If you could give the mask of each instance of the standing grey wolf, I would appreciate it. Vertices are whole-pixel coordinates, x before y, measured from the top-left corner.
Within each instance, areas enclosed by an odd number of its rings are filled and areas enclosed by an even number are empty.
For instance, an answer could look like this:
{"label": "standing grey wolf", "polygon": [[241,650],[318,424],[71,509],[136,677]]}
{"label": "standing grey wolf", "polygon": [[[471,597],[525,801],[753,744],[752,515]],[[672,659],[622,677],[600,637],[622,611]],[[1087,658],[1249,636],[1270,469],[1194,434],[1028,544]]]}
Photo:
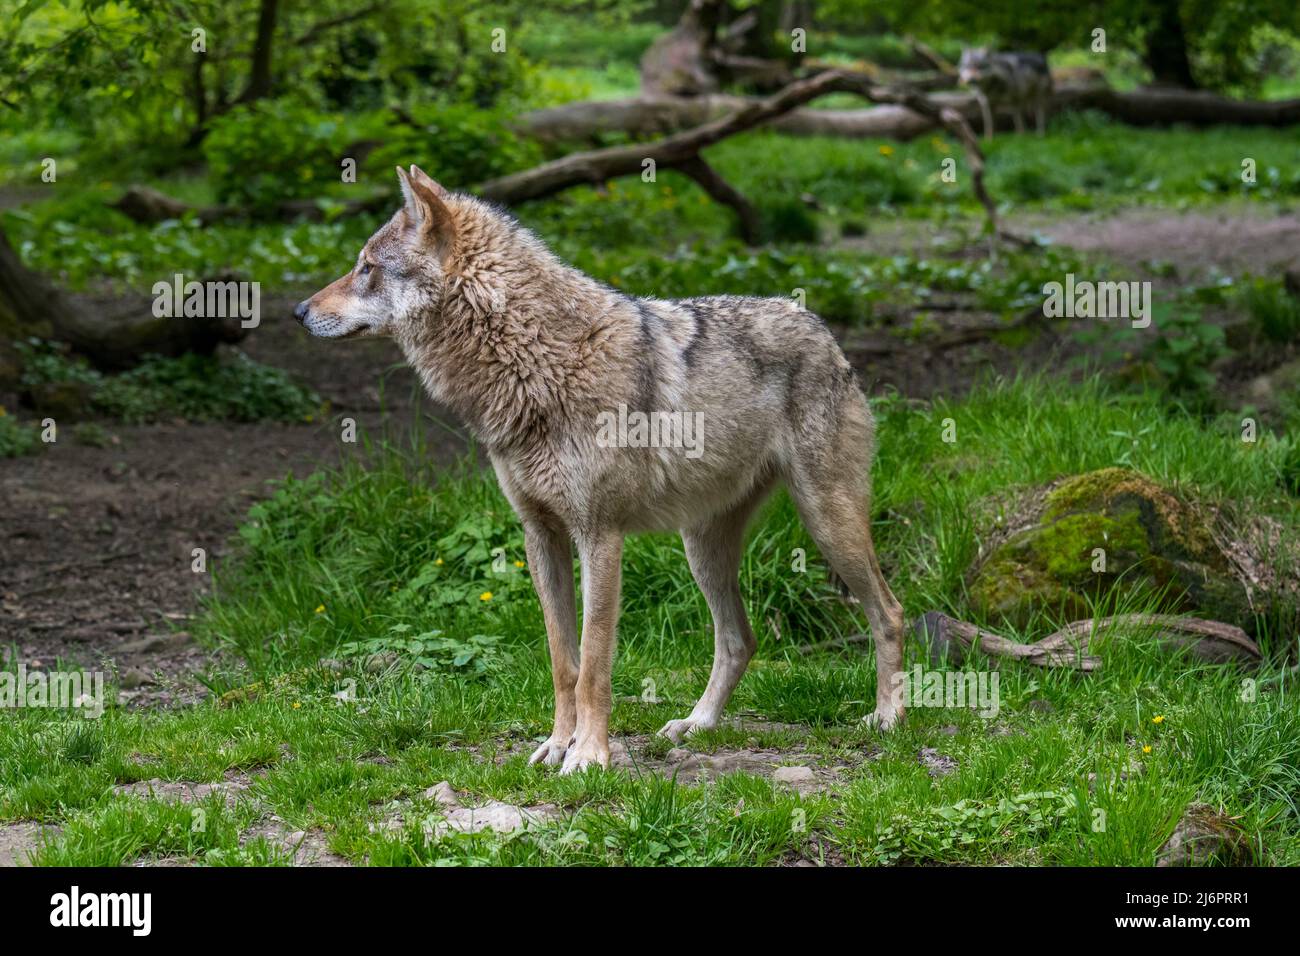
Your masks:
{"label": "standing grey wolf", "polygon": [[[295,316],[314,335],[327,338],[387,335],[395,340],[433,398],[459,414],[488,452],[502,489],[524,526],[528,562],[547,628],[556,706],[553,732],[529,761],[562,765],[563,774],[609,761],[608,723],[624,535],[635,531],[678,530],[715,624],[715,657],[705,692],[689,715],[659,731],[675,741],[695,730],[714,727],[756,648],[737,581],[746,522],[776,483],[784,480],[815,543],[866,611],[875,638],[878,681],[875,712],[866,719],[887,730],[904,716],[894,677],[900,673],[905,619],[880,570],[872,545],[869,500],[875,424],[849,364],[823,322],[788,299],[721,296],[672,301],[627,297],[568,266],[508,215],[473,197],[449,193],[415,166],[398,172],[405,205],[367,241],[351,271],[297,306]],[[693,449],[645,441],[644,429],[618,429],[627,441],[601,440],[611,415],[631,421],[636,413],[657,419],[680,412],[700,422]],[[583,620],[579,646],[571,549],[575,544],[581,561]]]}
{"label": "standing grey wolf", "polygon": [[964,48],[958,66],[959,82],[972,88],[980,106],[986,140],[993,136],[993,114],[990,104],[1010,106],[1017,132],[1025,132],[1025,115],[1031,106],[1034,110],[1038,135],[1043,135],[1047,107],[1053,92],[1052,78],[1045,57],[1039,53],[994,53],[986,48]]}

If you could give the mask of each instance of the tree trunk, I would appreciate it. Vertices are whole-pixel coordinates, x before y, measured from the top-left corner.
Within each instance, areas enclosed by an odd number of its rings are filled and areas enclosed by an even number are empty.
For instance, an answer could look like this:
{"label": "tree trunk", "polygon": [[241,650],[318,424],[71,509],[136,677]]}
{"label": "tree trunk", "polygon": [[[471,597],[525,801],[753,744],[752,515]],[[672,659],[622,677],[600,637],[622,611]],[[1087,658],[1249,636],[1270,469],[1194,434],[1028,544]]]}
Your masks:
{"label": "tree trunk", "polygon": [[267,96],[271,93],[273,84],[272,67],[272,58],[278,8],[278,0],[262,0],[259,16],[258,27],[249,82],[238,101],[242,103],[248,103]]}
{"label": "tree trunk", "polygon": [[1161,0],[1157,5],[1156,19],[1147,33],[1144,58],[1147,66],[1152,72],[1155,85],[1197,89],[1197,84],[1192,74],[1188,53],[1186,36],[1179,11],[1179,0]]}
{"label": "tree trunk", "polygon": [[105,303],[86,297],[67,295],[38,274],[26,267],[0,227],[0,392],[16,390],[21,373],[20,358],[14,346],[29,337],[65,342],[99,369],[117,369],[132,366],[147,354],[178,355],[187,352],[211,353],[219,343],[239,341],[247,332],[238,319],[158,318],[152,312],[152,297],[140,295],[131,300]]}
{"label": "tree trunk", "polygon": [[655,40],[643,56],[640,63],[641,87],[644,95],[694,96],[717,91],[719,84],[709,53],[714,44],[715,35],[725,4],[722,0],[691,0],[674,29]]}
{"label": "tree trunk", "polygon": [[29,337],[47,338],[52,335],[55,315],[64,308],[60,295],[37,274],[27,269],[0,227],[0,392],[9,392],[17,387],[21,369],[15,344]]}

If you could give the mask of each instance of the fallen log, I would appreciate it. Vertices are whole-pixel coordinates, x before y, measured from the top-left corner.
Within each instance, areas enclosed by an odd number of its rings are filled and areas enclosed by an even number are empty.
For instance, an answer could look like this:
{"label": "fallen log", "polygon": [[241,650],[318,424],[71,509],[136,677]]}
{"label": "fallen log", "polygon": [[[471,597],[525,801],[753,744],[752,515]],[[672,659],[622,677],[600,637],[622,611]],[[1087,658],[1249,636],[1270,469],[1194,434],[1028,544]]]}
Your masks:
{"label": "fallen log", "polygon": [[[997,210],[984,185],[984,156],[968,120],[961,112],[910,88],[881,86],[863,72],[829,70],[791,84],[772,96],[749,102],[746,106],[722,117],[657,141],[575,153],[531,169],[482,183],[476,190],[486,198],[508,205],[548,196],[575,185],[599,183],[620,176],[639,174],[651,160],[657,168],[679,169],[688,173],[702,161],[698,155],[704,149],[728,137],[773,120],[814,99],[835,92],[849,92],[878,103],[899,107],[947,129],[961,142],[968,161],[974,193],[985,210],[994,242],[998,237],[1025,242],[1003,231],[998,224]],[[715,198],[725,201],[727,195],[740,196],[732,189],[718,190],[701,181]],[[734,204],[744,223],[746,217],[741,206]]]}
{"label": "fallen log", "polygon": [[1095,109],[1129,125],[1158,126],[1177,124],[1204,125],[1285,126],[1300,123],[1300,98],[1274,101],[1255,101],[1239,100],[1206,91],[1153,87],[1129,91],[1117,91],[1104,86],[1084,85],[1061,88],[1054,96],[1053,111]]}
{"label": "fallen log", "polygon": [[[267,218],[285,221],[303,220],[313,222],[325,221],[331,209],[313,199],[284,200],[262,213],[243,207],[223,205],[211,206],[197,206],[183,202],[146,186],[135,185],[128,188],[122,197],[109,205],[135,221],[144,224],[153,224],[194,214],[203,224],[257,218]],[[347,216],[380,210],[392,204],[392,196],[385,193],[362,198],[343,201],[341,209],[335,211],[336,215]]]}
{"label": "fallen log", "polygon": [[[1146,126],[1170,125],[1174,123],[1283,126],[1300,123],[1300,99],[1277,101],[1242,101],[1207,92],[1157,88],[1120,92],[1098,83],[1067,84],[1057,86],[1050,108],[1050,113],[1096,109],[1126,124]],[[635,136],[664,135],[688,128],[753,103],[755,98],[722,94],[692,97],[660,96],[573,103],[525,113],[511,121],[518,132],[542,140],[585,140],[601,132],[621,132]],[[940,124],[903,107],[884,105],[871,108],[831,110],[797,109],[768,121],[768,127],[789,135],[853,138],[887,138],[907,142],[936,128]],[[972,95],[958,90],[933,94],[934,104],[959,110],[968,122],[978,118],[978,105]],[[1004,129],[1011,125],[1010,113],[999,111],[995,125]]]}
{"label": "fallen log", "polygon": [[163,318],[153,315],[152,298],[143,295],[124,304],[118,299],[107,301],[67,293],[50,282],[46,277],[26,267],[0,228],[0,331],[4,348],[0,349],[0,389],[17,386],[22,364],[12,344],[33,337],[64,342],[98,368],[108,370],[130,367],[149,353],[174,356],[188,352],[211,353],[219,344],[237,342],[248,333],[239,319]]}
{"label": "fallen log", "polygon": [[[926,648],[932,664],[950,663],[959,666],[973,651],[998,659],[1017,660],[1039,667],[1063,667],[1088,672],[1099,669],[1103,660],[1093,652],[1092,640],[1120,628],[1149,632],[1165,650],[1186,652],[1208,663],[1236,663],[1248,666],[1258,665],[1262,659],[1258,646],[1238,627],[1225,623],[1175,615],[1145,614],[1128,614],[1075,621],[1034,643],[1022,643],[937,611],[931,611],[921,616],[913,626],[914,634]],[[802,654],[869,641],[870,634],[855,634],[847,637],[799,648]]]}
{"label": "fallen log", "polygon": [[[511,121],[512,127],[522,134],[545,141],[583,141],[603,132],[619,132],[638,137],[666,135],[694,127],[757,103],[757,98],[727,94],[714,94],[691,97],[654,96],[625,99],[570,103],[522,114]],[[865,109],[796,109],[767,121],[767,127],[789,135],[852,138],[888,138],[907,141],[935,127],[933,123],[902,107],[888,105]],[[973,99],[957,93],[958,99],[970,99],[972,118],[979,113]]]}
{"label": "fallen log", "polygon": [[1042,667],[1070,667],[1086,672],[1101,667],[1101,659],[1092,653],[1092,640],[1118,628],[1147,631],[1164,649],[1187,652],[1207,662],[1257,665],[1262,658],[1259,649],[1239,627],[1225,623],[1175,615],[1147,614],[1128,614],[1076,621],[1033,644],[1024,644],[937,612],[928,612],[917,621],[913,630],[928,648],[932,663],[946,658],[950,663],[959,663],[973,650],[995,657],[1021,660]]}

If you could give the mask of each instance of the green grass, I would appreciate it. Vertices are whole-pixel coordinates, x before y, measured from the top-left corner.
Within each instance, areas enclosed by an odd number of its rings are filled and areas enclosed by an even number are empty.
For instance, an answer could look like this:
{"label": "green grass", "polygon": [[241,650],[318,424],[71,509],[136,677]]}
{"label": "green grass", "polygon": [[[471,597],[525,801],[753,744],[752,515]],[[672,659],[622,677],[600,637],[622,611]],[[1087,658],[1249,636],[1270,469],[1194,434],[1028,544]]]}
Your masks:
{"label": "green grass", "polygon": [[[191,629],[227,663],[209,676],[216,690],[261,680],[229,700],[166,713],[109,712],[95,723],[29,709],[0,724],[0,821],[29,819],[61,824],[39,856],[41,863],[118,864],[149,855],[214,864],[285,863],[285,850],[265,840],[240,839],[255,819],[274,812],[289,829],[320,831],[335,853],[376,864],[754,865],[828,852],[851,863],[1150,864],[1189,801],[1207,801],[1238,817],[1260,862],[1300,864],[1300,711],[1290,690],[1245,694],[1242,671],[1168,657],[1143,640],[1114,640],[1101,650],[1105,667],[1092,675],[1003,666],[998,715],[988,721],[965,709],[913,707],[903,728],[883,738],[859,724],[875,698],[870,650],[798,654],[797,646],[855,632],[862,625],[828,586],[819,558],[783,496],[766,507],[749,539],[741,576],[760,651],[728,710],[798,727],[708,732],[690,745],[705,752],[761,744],[840,770],[830,791],[802,796],[750,774],[730,774],[711,784],[673,784],[653,773],[597,772],[566,778],[524,764],[533,742],[549,732],[551,686],[541,618],[527,579],[518,527],[490,476],[471,465],[441,474],[413,447],[372,446],[368,463],[287,482],[249,514],[234,559],[217,569],[216,592]],[[928,405],[882,400],[876,507],[879,552],[909,615],[936,607],[966,614],[960,574],[978,545],[990,495],[1122,461],[1212,501],[1231,501],[1277,515],[1293,535],[1297,513],[1277,484],[1288,446],[1270,437],[1244,446],[1233,431],[1091,383],[1070,389],[1026,381],[983,387],[965,401]],[[647,534],[628,540],[612,728],[618,736],[648,734],[688,709],[707,677],[712,644],[708,614],[675,538]],[[477,798],[556,807],[559,815],[529,834],[425,837],[434,807],[421,794],[443,778]],[[113,792],[112,786],[144,779],[215,781],[243,773],[251,784],[227,805],[210,799],[204,832],[191,832],[191,808],[167,808]],[[933,780],[917,759],[921,747],[934,747],[957,762],[954,772]],[[808,549],[808,572],[791,570],[796,547]],[[955,445],[940,438],[945,417],[958,424]],[[633,752],[640,760],[664,756],[661,743]],[[922,662],[920,648],[909,644],[907,666]],[[1282,641],[1264,646],[1275,661]]]}

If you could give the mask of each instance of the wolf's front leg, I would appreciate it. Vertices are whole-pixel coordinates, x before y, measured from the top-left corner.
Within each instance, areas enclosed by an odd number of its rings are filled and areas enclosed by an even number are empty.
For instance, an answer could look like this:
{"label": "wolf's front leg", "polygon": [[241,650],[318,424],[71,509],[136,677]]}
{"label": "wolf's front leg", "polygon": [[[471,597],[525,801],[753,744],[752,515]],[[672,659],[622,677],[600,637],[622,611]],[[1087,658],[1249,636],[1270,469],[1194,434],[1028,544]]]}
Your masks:
{"label": "wolf's front leg", "polygon": [[576,723],[575,689],[579,671],[579,658],[571,543],[566,530],[533,521],[525,521],[525,543],[532,579],[544,616],[552,668],[555,702],[555,721],[552,734],[531,756],[529,762],[553,765],[561,763],[575,731]]}
{"label": "wolf's front leg", "polygon": [[583,597],[583,624],[580,667],[576,688],[576,729],[573,742],[565,756],[561,772],[568,775],[593,764],[608,768],[610,760],[608,730],[612,693],[611,681],[621,583],[622,534],[605,532],[580,539]]}

